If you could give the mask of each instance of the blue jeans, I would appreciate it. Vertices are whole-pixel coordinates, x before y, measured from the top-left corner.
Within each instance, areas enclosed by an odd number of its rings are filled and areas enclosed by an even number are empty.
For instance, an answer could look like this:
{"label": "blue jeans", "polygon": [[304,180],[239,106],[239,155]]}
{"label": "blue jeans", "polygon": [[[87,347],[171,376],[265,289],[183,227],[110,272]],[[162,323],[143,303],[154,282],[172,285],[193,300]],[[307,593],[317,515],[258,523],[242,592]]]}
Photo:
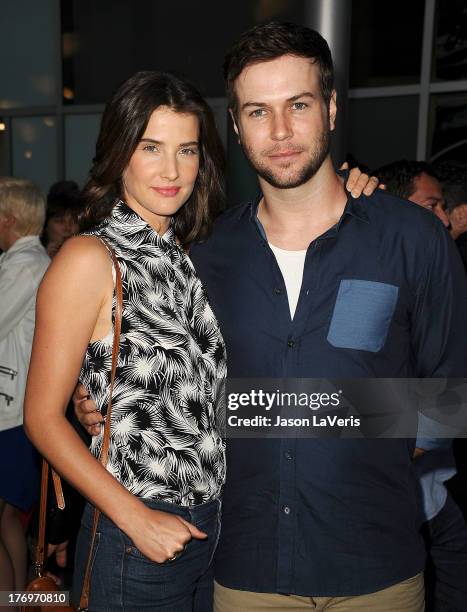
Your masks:
{"label": "blue jeans", "polygon": [[467,612],[467,525],[461,511],[449,493],[445,505],[438,514],[424,525],[424,535],[432,567],[428,564],[427,597],[427,609],[436,612]]}
{"label": "blue jeans", "polygon": [[[190,539],[184,551],[175,561],[159,564],[151,561],[136,549],[131,540],[109,519],[102,514],[98,525],[91,576],[89,607],[90,612],[134,612],[142,610],[168,612],[209,612],[212,608],[213,581],[212,562],[220,531],[220,501],[216,500],[190,508],[159,501],[142,500],[148,507],[177,514],[207,533],[209,537],[204,540]],[[92,524],[93,508],[88,504],[85,509],[76,547],[75,569],[71,599],[74,606],[79,603],[85,567],[88,555]]]}

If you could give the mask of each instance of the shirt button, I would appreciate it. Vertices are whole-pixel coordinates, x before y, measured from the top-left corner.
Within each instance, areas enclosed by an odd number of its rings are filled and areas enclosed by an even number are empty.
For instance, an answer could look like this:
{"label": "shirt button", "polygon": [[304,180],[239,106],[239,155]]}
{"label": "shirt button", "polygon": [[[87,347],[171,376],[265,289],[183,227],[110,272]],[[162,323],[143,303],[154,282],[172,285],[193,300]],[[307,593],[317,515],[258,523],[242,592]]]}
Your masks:
{"label": "shirt button", "polygon": [[283,509],[284,514],[289,515],[291,512],[291,510],[289,506],[284,506]]}
{"label": "shirt button", "polygon": [[291,460],[293,459],[293,455],[290,451],[286,451],[285,454],[285,458],[290,461]]}
{"label": "shirt button", "polygon": [[290,348],[294,348],[296,344],[295,341],[291,340],[290,339],[287,343],[287,346]]}
{"label": "shirt button", "polygon": [[274,293],[277,295],[281,295],[282,293],[282,289],[276,287],[275,289],[274,287]]}

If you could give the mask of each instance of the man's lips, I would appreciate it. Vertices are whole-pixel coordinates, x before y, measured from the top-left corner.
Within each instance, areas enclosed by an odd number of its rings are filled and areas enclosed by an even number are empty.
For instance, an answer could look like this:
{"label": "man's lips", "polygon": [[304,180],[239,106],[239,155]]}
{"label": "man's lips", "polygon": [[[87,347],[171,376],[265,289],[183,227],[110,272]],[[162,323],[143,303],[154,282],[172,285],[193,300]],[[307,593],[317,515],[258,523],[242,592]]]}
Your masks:
{"label": "man's lips", "polygon": [[292,158],[296,157],[302,153],[302,151],[290,150],[285,150],[287,151],[282,151],[274,152],[269,154],[268,157],[274,160],[292,159]]}
{"label": "man's lips", "polygon": [[151,189],[164,197],[173,197],[177,195],[180,190],[180,187],[151,187]]}

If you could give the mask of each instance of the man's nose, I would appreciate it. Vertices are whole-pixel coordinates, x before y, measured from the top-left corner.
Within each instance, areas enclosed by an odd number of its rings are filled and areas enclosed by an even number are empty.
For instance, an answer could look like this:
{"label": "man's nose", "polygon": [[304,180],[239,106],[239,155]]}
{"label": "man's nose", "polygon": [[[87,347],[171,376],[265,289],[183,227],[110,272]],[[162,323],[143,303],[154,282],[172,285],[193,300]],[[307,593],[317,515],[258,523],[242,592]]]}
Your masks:
{"label": "man's nose", "polygon": [[271,136],[273,140],[279,140],[277,141],[285,140],[291,137],[293,133],[292,128],[290,122],[290,118],[284,113],[278,113],[273,119]]}

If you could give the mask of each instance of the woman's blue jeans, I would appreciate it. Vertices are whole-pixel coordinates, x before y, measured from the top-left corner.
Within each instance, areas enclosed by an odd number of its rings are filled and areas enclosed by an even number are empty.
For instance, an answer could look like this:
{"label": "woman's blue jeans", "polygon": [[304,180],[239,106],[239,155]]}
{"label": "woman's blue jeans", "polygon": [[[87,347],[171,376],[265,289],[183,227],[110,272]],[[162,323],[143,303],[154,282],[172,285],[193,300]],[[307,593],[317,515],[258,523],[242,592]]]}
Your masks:
{"label": "woman's blue jeans", "polygon": [[[212,561],[220,533],[220,501],[216,500],[190,508],[164,502],[141,500],[150,508],[171,512],[179,515],[209,535],[205,540],[191,539],[180,556],[175,561],[159,564],[151,561],[136,549],[131,540],[109,519],[101,514],[97,531],[91,577],[89,605],[89,612],[128,612],[145,611],[178,612],[210,612],[212,608],[213,577],[212,572]],[[89,547],[93,513],[93,507],[88,504],[84,512],[76,549],[75,568],[71,600],[74,605],[78,606]]]}

